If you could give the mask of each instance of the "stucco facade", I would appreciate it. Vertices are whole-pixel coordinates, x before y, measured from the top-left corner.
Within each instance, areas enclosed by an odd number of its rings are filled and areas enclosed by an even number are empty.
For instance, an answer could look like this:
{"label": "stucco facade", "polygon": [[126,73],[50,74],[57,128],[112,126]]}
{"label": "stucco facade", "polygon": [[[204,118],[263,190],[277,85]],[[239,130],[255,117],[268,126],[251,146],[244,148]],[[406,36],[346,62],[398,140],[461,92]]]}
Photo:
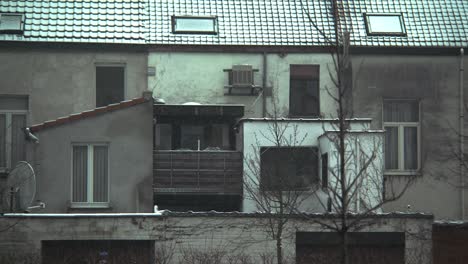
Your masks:
{"label": "stucco facade", "polygon": [[[338,157],[335,140],[327,132],[336,130],[337,122],[329,119],[322,120],[318,119],[303,120],[285,119],[279,121],[258,119],[245,119],[241,123],[239,139],[241,143],[244,156],[244,181],[243,212],[254,212],[263,209],[256,204],[257,196],[262,195],[254,189],[261,189],[260,176],[261,166],[267,166],[261,164],[261,149],[265,147],[317,147],[317,161],[318,165],[316,175],[320,180],[314,184],[308,187],[308,191],[301,193],[297,204],[293,204],[297,210],[309,212],[327,212],[327,198],[333,199],[332,195],[325,189],[321,188],[323,177],[322,178],[321,158],[323,154],[328,153],[328,166],[330,170],[338,171]],[[375,155],[372,159],[372,165],[367,170],[370,177],[358,176],[369,184],[359,184],[369,196],[363,199],[369,198],[369,205],[380,201],[380,196],[382,192],[382,186],[378,183],[382,176],[382,160],[383,156],[382,147],[382,135],[378,132],[368,133],[371,119],[357,119],[350,122],[350,130],[357,133],[347,132],[346,139],[347,166],[349,177],[356,173],[361,152],[366,153],[368,157],[366,161]],[[329,172],[327,178],[330,182],[330,186],[338,186],[334,177],[337,173]],[[359,206],[355,205],[351,210],[360,211]],[[280,138],[274,139],[280,133]]]}
{"label": "stucco facade", "polygon": [[[414,99],[420,102],[420,170],[416,173],[386,173],[387,182],[400,186],[410,178],[416,178],[414,182],[406,192],[401,199],[384,207],[385,211],[403,211],[407,210],[431,212],[439,219],[465,219],[468,208],[466,195],[462,195],[465,191],[461,186],[466,184],[466,180],[461,181],[459,170],[459,160],[456,153],[459,153],[459,125],[460,119],[459,104],[461,99],[464,106],[466,102],[466,95],[468,91],[468,82],[461,84],[460,74],[464,74],[464,79],[468,80],[468,73],[460,71],[460,65],[461,57],[455,51],[453,55],[436,55],[422,54],[418,55],[376,54],[357,54],[352,56],[354,75],[353,100],[355,116],[365,116],[373,119],[371,127],[375,129],[383,129],[383,111],[382,107],[384,99]],[[460,85],[463,85],[465,97],[460,98]],[[464,69],[468,67],[467,57],[464,56]],[[433,193],[438,195],[427,195]],[[465,201],[461,200],[463,196]]]}
{"label": "stucco facade", "polygon": [[[331,99],[326,91],[328,89],[333,93],[333,87],[328,70],[333,64],[332,58],[327,52],[321,53],[278,52],[272,53],[237,52],[203,51],[199,50],[190,52],[174,52],[150,51],[148,57],[148,66],[156,69],[155,76],[148,77],[148,89],[153,91],[154,97],[162,98],[169,104],[179,104],[189,102],[196,102],[204,104],[245,104],[245,117],[262,117],[263,100],[261,96],[266,96],[266,115],[289,116],[290,74],[290,65],[297,64],[311,64],[320,66],[319,86],[320,90],[320,111],[325,118],[337,115]],[[261,86],[266,86],[264,95],[261,93],[251,96],[225,95],[226,91],[225,87],[228,83],[228,74],[222,70],[231,69],[233,65],[251,65],[253,69],[258,70],[254,74],[254,84]]]}
{"label": "stucco facade", "polygon": [[0,53],[0,61],[9,62],[0,64],[0,71],[2,78],[0,78],[0,95],[27,95],[29,99],[29,111],[28,124],[34,124],[59,117],[96,108],[96,65],[117,65],[125,67],[124,99],[139,97],[143,91],[147,90],[146,81],[147,58],[145,52],[132,47],[120,50],[112,47],[95,47],[91,45],[87,48],[83,47],[61,46],[53,46],[46,48],[33,45],[26,47],[16,47],[10,46],[2,47]]}
{"label": "stucco facade", "polygon": [[[99,239],[108,241],[117,240],[149,240],[154,241],[155,257],[162,257],[170,255],[169,263],[187,263],[194,259],[187,259],[191,253],[202,254],[207,258],[220,254],[223,260],[232,257],[239,259],[244,256],[248,256],[252,263],[262,263],[262,257],[274,256],[275,240],[271,238],[267,224],[268,216],[261,214],[247,214],[233,213],[229,214],[205,213],[165,213],[161,214],[79,215],[9,215],[0,218],[0,227],[17,223],[1,235],[3,238],[0,242],[0,254],[5,255],[12,249],[20,254],[35,254],[40,257],[44,241],[65,241],[76,240],[87,241]],[[359,232],[404,232],[403,250],[405,259],[399,259],[398,263],[432,263],[431,257],[432,241],[432,216],[426,215],[411,214],[407,215],[391,214],[387,215],[375,215],[361,220],[364,226]],[[298,215],[291,217],[286,224],[283,240],[284,257],[288,260],[296,261],[297,244],[297,234],[303,232],[325,232],[327,231],[313,220],[318,220],[332,224],[333,218],[322,215],[310,215],[308,219]]]}
{"label": "stucco facade", "polygon": [[[71,122],[50,127],[34,132],[39,141],[38,143],[30,142],[28,147],[30,151],[29,160],[36,172],[37,189],[35,198],[45,203],[45,208],[39,212],[43,213],[88,212],[153,212],[152,173],[152,102],[148,101],[141,104],[76,120]],[[77,144],[101,144],[107,146],[109,202],[108,206],[104,208],[95,208],[84,206],[80,208],[74,208],[72,201],[72,159],[73,147]]]}

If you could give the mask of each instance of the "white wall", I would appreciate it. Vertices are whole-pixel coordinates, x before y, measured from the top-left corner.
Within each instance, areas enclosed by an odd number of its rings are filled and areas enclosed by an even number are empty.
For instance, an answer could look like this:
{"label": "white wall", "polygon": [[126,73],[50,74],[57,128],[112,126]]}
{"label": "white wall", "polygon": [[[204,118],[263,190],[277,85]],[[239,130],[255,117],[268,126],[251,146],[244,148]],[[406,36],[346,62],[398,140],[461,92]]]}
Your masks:
{"label": "white wall", "polygon": [[[282,144],[284,146],[308,146],[319,147],[319,137],[326,131],[334,128],[330,121],[321,121],[317,120],[313,121],[276,121],[246,120],[242,122],[241,130],[243,141],[244,163],[244,185],[259,186],[259,175],[251,175],[259,170],[259,161],[258,156],[261,147],[275,146],[275,142],[272,138],[275,124],[278,125],[278,129],[284,131],[283,138],[287,141]],[[326,210],[326,200],[328,196],[320,189],[316,190],[312,189],[308,192],[305,192],[303,196],[303,202],[298,206],[300,210],[318,212],[322,212]],[[244,188],[243,212],[254,212],[260,210],[257,206],[251,193]],[[370,120],[362,120],[351,122],[351,129],[356,130],[361,130],[369,128]],[[252,160],[256,164],[253,164],[258,168],[252,169]]]}
{"label": "white wall", "polygon": [[[222,69],[231,69],[234,64],[249,64],[259,70],[255,75],[255,83],[262,86],[263,58],[261,53],[231,53],[197,52],[150,52],[148,60],[148,66],[156,68],[156,76],[148,77],[148,89],[153,90],[154,96],[162,98],[168,103],[175,104],[193,101],[208,104],[228,104],[233,103],[245,105],[245,117],[262,117],[262,99],[258,96],[224,96],[224,87],[228,82],[228,74]],[[330,55],[325,53],[321,54],[307,53],[296,53],[292,54],[267,54],[267,86],[273,87],[273,92],[278,101],[278,108],[280,115],[284,116],[288,115],[289,101],[289,82],[290,78],[289,71],[290,64],[320,64],[320,110],[327,118],[335,114],[335,109],[326,89],[333,89],[327,68],[333,64]],[[267,101],[267,111],[273,112],[272,100],[270,96]]]}
{"label": "white wall", "polygon": [[[370,133],[352,132],[345,135],[345,166],[347,181],[346,187],[351,193],[356,192],[356,195],[351,200],[348,210],[356,212],[362,212],[367,208],[374,207],[383,201],[383,164],[384,160],[383,147],[383,131],[375,131]],[[339,172],[340,168],[339,146],[338,138],[336,133],[328,133],[319,137],[321,154],[328,153],[328,186],[339,193],[342,187],[340,183],[341,177]],[[341,204],[335,196],[331,193],[332,198],[333,210],[341,207]],[[377,212],[381,212],[381,208],[378,208]]]}

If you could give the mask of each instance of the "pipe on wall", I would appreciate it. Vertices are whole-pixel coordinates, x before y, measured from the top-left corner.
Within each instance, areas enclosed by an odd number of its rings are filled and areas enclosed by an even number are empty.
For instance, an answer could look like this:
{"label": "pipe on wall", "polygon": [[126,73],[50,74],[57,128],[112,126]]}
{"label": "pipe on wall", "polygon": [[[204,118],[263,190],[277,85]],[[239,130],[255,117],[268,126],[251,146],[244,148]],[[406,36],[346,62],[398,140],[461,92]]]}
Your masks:
{"label": "pipe on wall", "polygon": [[460,142],[459,151],[459,155],[460,185],[461,212],[461,219],[464,220],[465,218],[465,190],[464,192],[465,185],[465,181],[464,176],[465,172],[464,167],[464,112],[464,49],[460,47],[460,55],[459,78],[459,144]]}
{"label": "pipe on wall", "polygon": [[267,53],[265,52],[262,53],[263,58],[262,83],[262,117],[266,117],[266,97],[265,93],[266,91],[267,73]]}

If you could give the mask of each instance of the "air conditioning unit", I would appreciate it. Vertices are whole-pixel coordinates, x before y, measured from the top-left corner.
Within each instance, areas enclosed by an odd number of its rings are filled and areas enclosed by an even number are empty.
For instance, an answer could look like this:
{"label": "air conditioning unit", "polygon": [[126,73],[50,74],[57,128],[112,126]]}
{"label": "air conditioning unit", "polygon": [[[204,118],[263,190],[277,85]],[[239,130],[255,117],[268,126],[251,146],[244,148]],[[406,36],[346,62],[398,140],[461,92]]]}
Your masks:
{"label": "air conditioning unit", "polygon": [[224,87],[228,89],[228,95],[232,95],[232,90],[235,89],[239,91],[244,90],[248,91],[248,93],[242,93],[248,95],[253,95],[257,93],[260,86],[254,84],[254,72],[258,72],[258,69],[253,69],[251,65],[233,65],[231,69],[225,69],[224,71],[229,73],[229,85]]}
{"label": "air conditioning unit", "polygon": [[235,87],[251,87],[254,85],[253,70],[251,65],[233,65],[232,70],[232,74],[231,85]]}

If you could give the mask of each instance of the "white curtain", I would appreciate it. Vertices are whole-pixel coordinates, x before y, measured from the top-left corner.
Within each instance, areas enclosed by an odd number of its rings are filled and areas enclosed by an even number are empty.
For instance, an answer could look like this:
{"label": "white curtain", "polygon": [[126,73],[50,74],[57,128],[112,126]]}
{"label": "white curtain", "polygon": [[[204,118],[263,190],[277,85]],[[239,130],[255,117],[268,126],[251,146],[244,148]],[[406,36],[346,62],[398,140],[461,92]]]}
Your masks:
{"label": "white curtain", "polygon": [[94,202],[108,202],[108,146],[94,146],[94,155],[93,162],[94,166],[93,171],[93,185],[94,189],[93,192],[93,196]]}
{"label": "white curtain", "polygon": [[73,146],[73,183],[72,181],[73,187],[73,202],[87,202],[87,165],[88,167],[87,160],[87,146]]}
{"label": "white curtain", "polygon": [[26,115],[12,115],[12,120],[11,129],[12,133],[11,156],[11,166],[14,167],[20,161],[24,161],[26,157],[25,152],[25,136],[23,130],[26,125]]}
{"label": "white curtain", "polygon": [[2,114],[0,114],[0,167],[6,167],[6,115]]}

